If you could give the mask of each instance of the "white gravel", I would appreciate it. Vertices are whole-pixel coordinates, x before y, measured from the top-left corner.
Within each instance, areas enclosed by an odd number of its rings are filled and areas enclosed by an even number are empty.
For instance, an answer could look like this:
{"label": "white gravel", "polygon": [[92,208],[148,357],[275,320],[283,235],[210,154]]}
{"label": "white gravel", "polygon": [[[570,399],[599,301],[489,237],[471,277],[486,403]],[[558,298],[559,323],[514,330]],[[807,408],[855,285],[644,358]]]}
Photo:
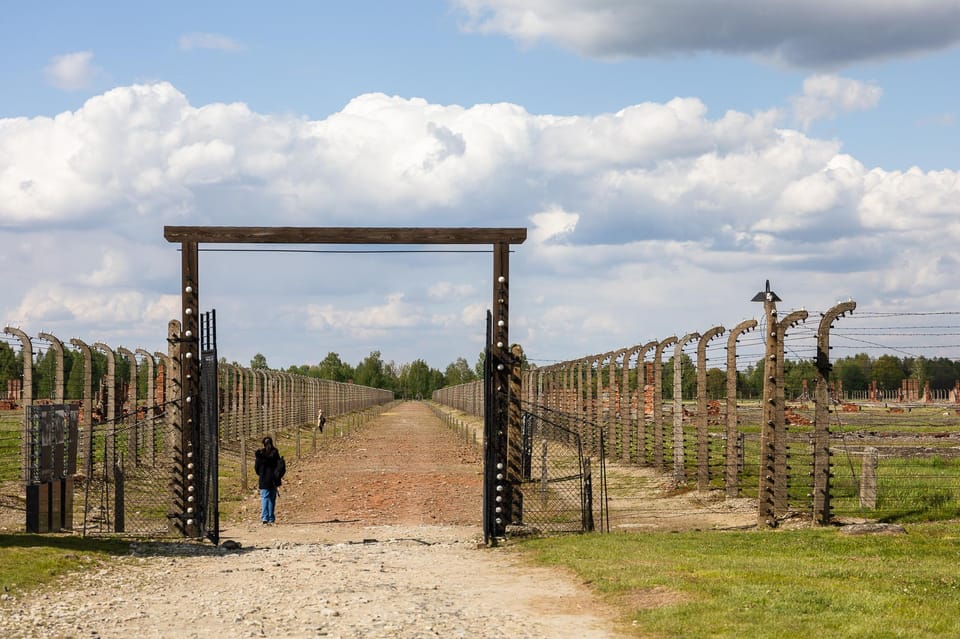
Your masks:
{"label": "white gravel", "polygon": [[60,587],[27,597],[0,596],[0,638],[148,638],[317,637],[366,638],[544,638],[597,639],[617,636],[608,612],[596,602],[587,589],[559,572],[526,564],[509,548],[485,548],[470,529],[422,526],[337,529],[328,525],[289,527],[277,526],[232,531],[242,547],[236,550],[189,544],[137,546],[134,555],[68,578]]}

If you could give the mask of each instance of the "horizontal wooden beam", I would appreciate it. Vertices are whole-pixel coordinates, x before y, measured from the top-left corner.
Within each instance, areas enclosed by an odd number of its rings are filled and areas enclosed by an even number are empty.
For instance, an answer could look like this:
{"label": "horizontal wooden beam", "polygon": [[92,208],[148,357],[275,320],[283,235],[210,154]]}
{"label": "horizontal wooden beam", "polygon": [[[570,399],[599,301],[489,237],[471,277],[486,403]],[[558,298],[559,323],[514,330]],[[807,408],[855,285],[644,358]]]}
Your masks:
{"label": "horizontal wooden beam", "polygon": [[164,238],[170,242],[229,243],[329,244],[520,244],[526,240],[527,228],[462,228],[372,227],[237,227],[215,226],[164,226]]}

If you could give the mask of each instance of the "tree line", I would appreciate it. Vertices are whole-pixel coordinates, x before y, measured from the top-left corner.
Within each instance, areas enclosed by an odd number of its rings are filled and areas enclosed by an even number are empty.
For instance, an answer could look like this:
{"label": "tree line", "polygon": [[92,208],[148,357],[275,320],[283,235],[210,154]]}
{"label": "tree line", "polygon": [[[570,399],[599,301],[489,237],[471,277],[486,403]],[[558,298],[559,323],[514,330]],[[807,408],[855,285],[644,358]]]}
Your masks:
{"label": "tree line", "polygon": [[[399,398],[430,398],[434,390],[477,380],[482,377],[483,352],[472,368],[464,357],[459,357],[442,371],[431,367],[421,358],[407,364],[384,361],[380,351],[373,351],[355,366],[343,361],[337,352],[330,352],[319,363],[290,366],[285,372],[323,379],[391,390]],[[879,390],[896,391],[905,379],[915,379],[922,390],[928,382],[932,390],[951,390],[960,378],[960,361],[945,358],[903,357],[887,354],[874,358],[864,352],[835,360],[830,376],[832,382],[841,381],[846,392],[867,391],[874,381]],[[56,355],[52,348],[35,354],[33,366],[33,395],[37,398],[53,398]],[[812,394],[816,378],[814,361],[786,359],[784,365],[786,394],[788,398],[800,397],[805,379]],[[78,350],[64,349],[64,371],[65,397],[75,399],[82,397],[83,381],[83,356]],[[5,396],[8,379],[22,379],[23,369],[22,357],[8,343],[0,342],[0,395]],[[762,396],[763,368],[762,363],[738,372],[737,386],[740,397],[754,398]],[[707,372],[707,394],[710,399],[722,399],[726,393],[726,371],[711,367]],[[686,353],[681,358],[683,397],[696,397],[696,370],[694,362]],[[107,370],[107,355],[92,348],[93,386],[98,388]],[[662,365],[664,397],[671,397],[673,390],[673,357]],[[125,357],[117,357],[116,378],[121,383],[130,379],[130,363]],[[145,396],[147,368],[144,363],[138,366],[138,395]],[[265,356],[258,352],[250,362],[250,368],[269,369]],[[634,390],[637,384],[636,371],[630,371],[630,385]],[[604,367],[601,373],[605,383],[609,368]],[[524,358],[523,368],[531,367]]]}
{"label": "tree line", "polygon": [[[338,353],[330,352],[317,364],[292,365],[285,372],[311,377],[389,390],[393,391],[396,397],[404,399],[430,398],[434,390],[448,386],[456,385],[476,380],[479,376],[478,370],[482,372],[482,361],[472,368],[464,357],[459,357],[442,371],[431,367],[421,358],[407,364],[398,364],[384,361],[380,351],[375,350],[354,367],[343,361]],[[249,364],[251,369],[269,369],[265,356],[257,352]]]}

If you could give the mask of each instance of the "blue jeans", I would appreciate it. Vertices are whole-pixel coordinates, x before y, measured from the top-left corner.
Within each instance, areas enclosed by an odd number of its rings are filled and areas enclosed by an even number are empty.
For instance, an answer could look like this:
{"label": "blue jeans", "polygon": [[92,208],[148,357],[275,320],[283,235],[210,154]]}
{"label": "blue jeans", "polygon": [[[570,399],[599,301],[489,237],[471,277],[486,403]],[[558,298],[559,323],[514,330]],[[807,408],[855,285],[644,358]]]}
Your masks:
{"label": "blue jeans", "polygon": [[262,522],[273,523],[275,520],[275,506],[277,495],[277,488],[268,489],[260,489],[261,501],[261,518]]}

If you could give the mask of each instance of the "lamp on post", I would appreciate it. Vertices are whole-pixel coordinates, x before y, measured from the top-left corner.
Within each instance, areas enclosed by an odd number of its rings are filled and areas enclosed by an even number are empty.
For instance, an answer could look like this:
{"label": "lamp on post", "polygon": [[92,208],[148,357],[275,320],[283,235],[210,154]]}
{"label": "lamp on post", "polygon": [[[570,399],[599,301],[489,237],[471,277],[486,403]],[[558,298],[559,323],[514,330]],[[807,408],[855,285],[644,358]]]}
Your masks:
{"label": "lamp on post", "polygon": [[763,395],[762,404],[760,466],[758,494],[758,526],[775,526],[774,503],[775,481],[775,465],[777,398],[777,339],[778,335],[776,302],[783,301],[771,289],[768,279],[764,290],[759,292],[750,301],[763,302],[766,325]]}

